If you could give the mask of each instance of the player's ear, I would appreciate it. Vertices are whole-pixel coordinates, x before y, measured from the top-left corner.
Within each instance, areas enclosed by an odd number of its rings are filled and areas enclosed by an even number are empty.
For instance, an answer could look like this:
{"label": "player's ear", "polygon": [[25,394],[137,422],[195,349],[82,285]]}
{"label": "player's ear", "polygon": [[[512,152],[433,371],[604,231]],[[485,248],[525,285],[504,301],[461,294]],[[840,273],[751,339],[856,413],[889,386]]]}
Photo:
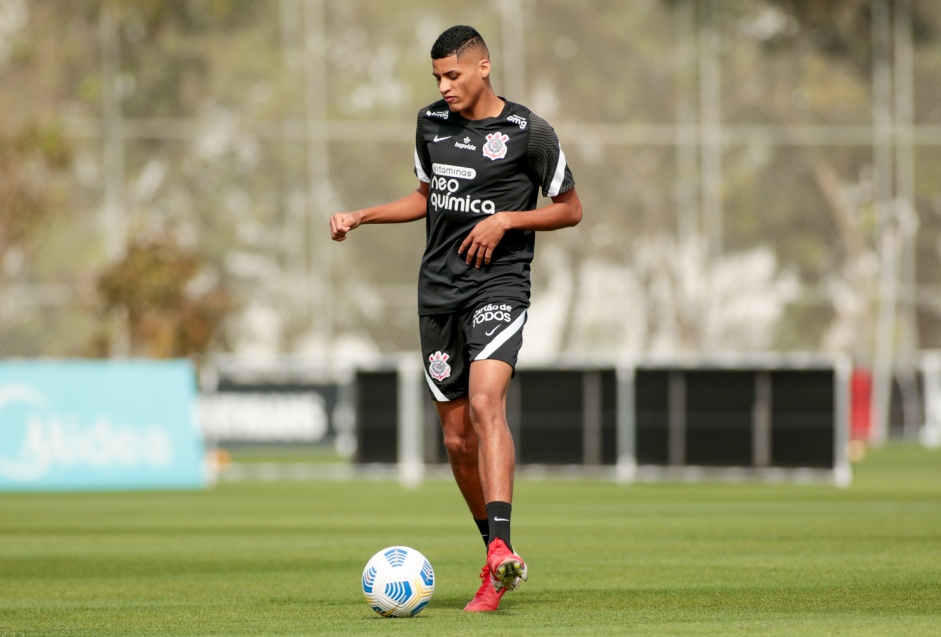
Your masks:
{"label": "player's ear", "polygon": [[479,61],[479,71],[481,79],[487,79],[489,76],[491,70],[490,61],[485,57]]}

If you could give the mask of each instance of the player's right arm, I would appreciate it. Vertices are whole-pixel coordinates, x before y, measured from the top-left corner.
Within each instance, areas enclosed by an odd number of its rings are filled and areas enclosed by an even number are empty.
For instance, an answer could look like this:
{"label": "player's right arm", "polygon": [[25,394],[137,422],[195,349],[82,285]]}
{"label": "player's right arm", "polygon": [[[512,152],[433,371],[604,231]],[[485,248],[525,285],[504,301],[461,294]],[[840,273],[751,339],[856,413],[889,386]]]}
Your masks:
{"label": "player's right arm", "polygon": [[331,238],[335,241],[343,241],[348,233],[362,224],[385,223],[401,223],[414,221],[425,217],[429,188],[429,184],[422,181],[416,190],[402,198],[393,202],[352,212],[343,212],[334,214],[330,219]]}

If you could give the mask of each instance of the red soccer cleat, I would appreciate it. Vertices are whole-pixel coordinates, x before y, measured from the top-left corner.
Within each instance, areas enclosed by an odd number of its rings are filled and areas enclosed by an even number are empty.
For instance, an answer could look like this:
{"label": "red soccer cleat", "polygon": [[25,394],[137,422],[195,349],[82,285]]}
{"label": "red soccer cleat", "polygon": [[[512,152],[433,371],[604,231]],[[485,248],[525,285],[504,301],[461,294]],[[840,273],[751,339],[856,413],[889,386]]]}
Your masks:
{"label": "red soccer cleat", "polygon": [[480,576],[482,583],[472,600],[465,606],[464,611],[473,612],[481,612],[494,611],[498,610],[499,604],[502,597],[508,589],[502,588],[497,592],[492,582],[488,567],[484,566],[481,571]]}
{"label": "red soccer cleat", "polygon": [[493,586],[495,591],[510,590],[517,588],[521,580],[527,580],[527,566],[521,557],[511,551],[499,537],[491,542],[488,549],[487,564]]}

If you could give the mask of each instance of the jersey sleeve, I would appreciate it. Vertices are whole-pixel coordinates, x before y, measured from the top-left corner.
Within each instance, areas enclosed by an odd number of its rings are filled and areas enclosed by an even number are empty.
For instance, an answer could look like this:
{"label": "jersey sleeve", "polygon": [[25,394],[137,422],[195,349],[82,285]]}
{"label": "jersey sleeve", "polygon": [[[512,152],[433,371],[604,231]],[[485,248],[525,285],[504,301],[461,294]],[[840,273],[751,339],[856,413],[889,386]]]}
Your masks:
{"label": "jersey sleeve", "polygon": [[528,157],[531,166],[539,182],[543,195],[547,197],[554,197],[570,190],[575,186],[574,176],[568,166],[565,155],[561,148],[558,138],[553,128],[545,120],[533,114],[530,120],[531,131],[529,140]]}
{"label": "jersey sleeve", "polygon": [[422,130],[422,120],[424,109],[418,116],[416,126],[416,134],[414,154],[414,173],[422,183],[430,183],[432,171],[431,161],[424,138]]}

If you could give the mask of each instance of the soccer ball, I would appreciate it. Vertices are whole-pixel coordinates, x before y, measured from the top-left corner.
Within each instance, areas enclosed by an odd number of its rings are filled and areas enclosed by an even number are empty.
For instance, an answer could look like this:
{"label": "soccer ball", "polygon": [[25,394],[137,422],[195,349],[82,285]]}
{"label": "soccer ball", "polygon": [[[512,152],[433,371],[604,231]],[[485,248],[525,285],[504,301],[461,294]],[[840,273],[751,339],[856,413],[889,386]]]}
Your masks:
{"label": "soccer ball", "polygon": [[430,601],[434,590],[435,578],[432,566],[425,556],[415,549],[404,546],[392,546],[384,549],[376,553],[365,566],[362,577],[362,588],[365,599],[373,610],[384,617],[407,617],[420,613]]}

